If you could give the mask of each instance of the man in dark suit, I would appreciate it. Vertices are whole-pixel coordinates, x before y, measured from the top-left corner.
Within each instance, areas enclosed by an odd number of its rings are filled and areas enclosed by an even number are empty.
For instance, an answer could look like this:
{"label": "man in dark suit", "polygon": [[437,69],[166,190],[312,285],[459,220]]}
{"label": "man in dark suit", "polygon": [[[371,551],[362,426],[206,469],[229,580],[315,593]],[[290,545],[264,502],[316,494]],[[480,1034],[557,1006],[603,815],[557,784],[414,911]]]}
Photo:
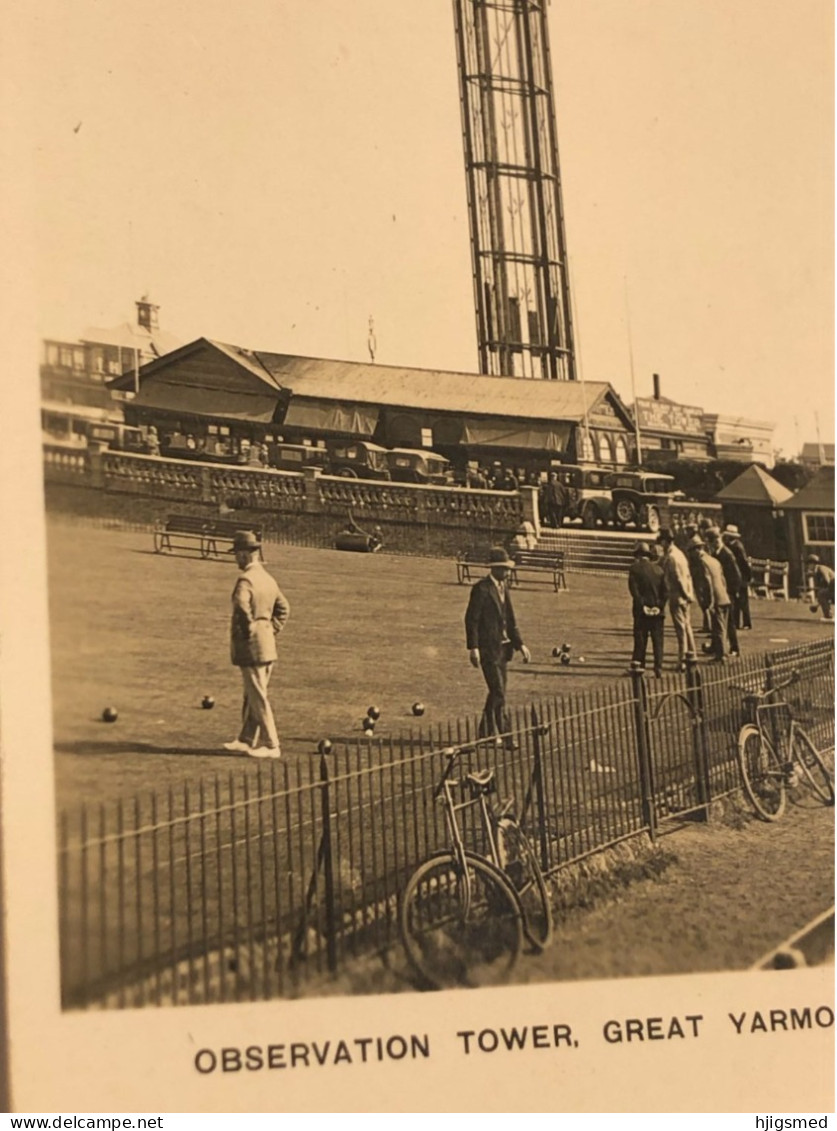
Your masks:
{"label": "man in dark suit", "polygon": [[524,663],[528,663],[531,657],[517,626],[507,579],[515,565],[502,547],[494,547],[489,554],[489,574],[472,587],[465,617],[466,635],[471,665],[481,668],[488,690],[480,727],[480,735],[507,733],[510,728],[505,705],[507,678],[507,665],[515,650],[521,653]]}
{"label": "man in dark suit", "polygon": [[632,658],[632,667],[644,670],[648,639],[651,638],[654,661],[654,673],[657,678],[661,677],[663,665],[665,593],[663,569],[659,563],[652,560],[652,550],[647,542],[638,542],[634,552],[634,561],[629,569],[628,584],[633,603],[633,621],[634,643]]}

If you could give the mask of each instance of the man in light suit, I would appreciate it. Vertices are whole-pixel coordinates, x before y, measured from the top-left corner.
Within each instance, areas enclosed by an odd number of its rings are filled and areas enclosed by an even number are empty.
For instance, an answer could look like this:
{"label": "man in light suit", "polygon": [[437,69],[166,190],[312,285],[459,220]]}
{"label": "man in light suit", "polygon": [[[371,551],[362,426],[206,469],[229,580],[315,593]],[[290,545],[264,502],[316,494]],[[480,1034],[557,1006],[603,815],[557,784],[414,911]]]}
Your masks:
{"label": "man in light suit", "polygon": [[224,744],[225,751],[245,753],[255,758],[277,758],[281,756],[280,743],[272,710],[268,698],[268,686],[274,663],[277,658],[276,637],[283,629],[290,613],[288,602],[260,561],[261,544],[252,531],[236,531],[232,548],[240,573],[232,594],[231,661],[241,672],[244,695],[241,730],[237,739]]}
{"label": "man in light suit", "polygon": [[722,567],[719,561],[708,553],[703,539],[698,535],[694,535],[688,545],[689,560],[694,566],[693,576],[696,590],[701,607],[708,610],[710,622],[711,638],[710,649],[716,662],[725,663],[729,653],[728,627],[731,601],[727,588]]}
{"label": "man in light suit", "polygon": [[[502,547],[494,547],[489,554],[489,574],[472,587],[465,618],[467,644],[471,664],[481,669],[488,689],[480,729],[480,736],[505,733],[510,729],[505,703],[507,679],[507,665],[515,650],[521,653],[524,663],[528,663],[531,657],[517,626],[507,579],[515,565]],[[512,745],[510,737],[507,742]]]}

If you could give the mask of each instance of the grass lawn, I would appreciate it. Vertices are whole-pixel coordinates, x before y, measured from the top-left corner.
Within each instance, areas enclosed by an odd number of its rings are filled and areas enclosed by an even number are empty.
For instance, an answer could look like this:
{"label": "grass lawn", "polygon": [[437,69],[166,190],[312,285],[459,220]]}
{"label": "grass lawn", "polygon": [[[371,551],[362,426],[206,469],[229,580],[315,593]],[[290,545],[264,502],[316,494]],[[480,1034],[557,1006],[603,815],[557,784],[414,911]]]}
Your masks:
{"label": "grass lawn", "polygon": [[[51,518],[49,525],[49,587],[58,804],[100,800],[180,783],[247,760],[220,753],[220,743],[236,735],[240,709],[240,679],[228,656],[229,599],[236,575],[235,563],[153,555],[151,534],[105,530]],[[285,757],[291,762],[310,758],[320,737],[357,739],[367,706],[375,703],[383,712],[375,734],[382,737],[431,728],[480,711],[485,693],[481,674],[468,665],[463,623],[468,587],[456,585],[453,562],[385,555],[361,555],[272,544],[266,548],[267,564],[291,603],[291,619],[280,639],[280,658],[270,685]],[[517,659],[510,670],[510,704],[520,706],[536,696],[583,690],[621,677],[631,653],[630,608],[625,579],[569,574],[570,592],[555,594],[549,584],[527,582],[514,594],[515,609],[534,662],[525,667]],[[741,640],[748,653],[821,638],[831,630],[802,603],[753,602],[754,629]],[[586,663],[560,667],[550,651],[565,640]],[[118,708],[118,722],[105,725],[100,714],[107,704]],[[414,720],[410,706],[418,700],[426,704],[424,719]],[[216,699],[212,711],[200,708],[205,693]]]}

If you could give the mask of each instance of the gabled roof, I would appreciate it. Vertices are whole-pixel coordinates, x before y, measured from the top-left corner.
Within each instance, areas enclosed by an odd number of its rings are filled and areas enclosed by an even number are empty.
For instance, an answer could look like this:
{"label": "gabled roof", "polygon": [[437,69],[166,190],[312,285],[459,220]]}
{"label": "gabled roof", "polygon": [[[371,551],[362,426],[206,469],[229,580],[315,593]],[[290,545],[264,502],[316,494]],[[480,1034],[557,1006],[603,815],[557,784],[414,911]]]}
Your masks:
{"label": "gabled roof", "polygon": [[811,480],[795,494],[785,505],[785,509],[833,512],[835,508],[834,493],[834,468],[825,466],[820,468]]}
{"label": "gabled roof", "polygon": [[734,502],[760,504],[775,506],[781,505],[791,498],[792,492],[756,464],[751,464],[730,483],[716,494],[715,500],[730,503]]}
{"label": "gabled roof", "polygon": [[[147,378],[158,375],[208,348],[220,352],[267,387],[265,391],[281,392],[283,388],[252,352],[243,348],[204,338],[200,338],[142,366],[140,370],[140,385]],[[126,373],[106,383],[114,390],[131,390],[134,385],[134,373]]]}
{"label": "gabled roof", "polygon": [[629,414],[608,382],[571,382],[484,375],[304,357],[255,351],[255,355],[280,384],[290,389],[292,396],[385,406],[520,418],[580,421],[607,398],[625,427],[632,427]]}

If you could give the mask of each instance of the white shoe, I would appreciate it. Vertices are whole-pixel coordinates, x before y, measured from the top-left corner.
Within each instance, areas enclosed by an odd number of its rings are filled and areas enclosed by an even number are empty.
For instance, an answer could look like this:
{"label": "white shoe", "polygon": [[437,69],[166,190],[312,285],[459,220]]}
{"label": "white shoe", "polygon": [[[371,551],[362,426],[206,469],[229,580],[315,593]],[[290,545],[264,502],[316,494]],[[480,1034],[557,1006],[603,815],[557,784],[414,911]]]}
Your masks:
{"label": "white shoe", "polygon": [[247,744],[239,740],[233,740],[229,742],[223,743],[223,749],[230,752],[237,753],[250,753],[252,748]]}
{"label": "white shoe", "polygon": [[252,757],[262,759],[277,759],[281,757],[281,747],[271,747],[263,746],[256,748],[247,747],[247,753]]}

